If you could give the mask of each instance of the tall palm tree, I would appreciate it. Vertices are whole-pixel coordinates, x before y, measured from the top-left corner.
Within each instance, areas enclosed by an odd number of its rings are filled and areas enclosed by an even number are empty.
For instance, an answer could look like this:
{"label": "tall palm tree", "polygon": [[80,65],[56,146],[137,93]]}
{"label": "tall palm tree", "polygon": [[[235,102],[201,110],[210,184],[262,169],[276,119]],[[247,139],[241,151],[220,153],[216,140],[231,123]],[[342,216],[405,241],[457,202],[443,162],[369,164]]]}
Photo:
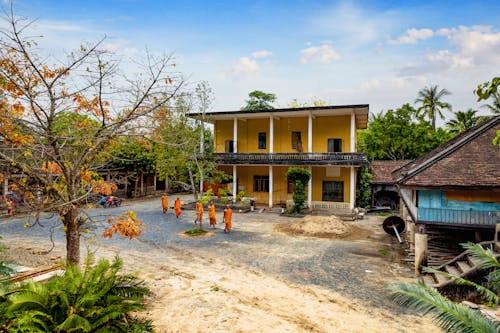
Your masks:
{"label": "tall palm tree", "polygon": [[434,130],[436,130],[436,116],[438,116],[442,119],[444,118],[441,110],[446,109],[451,110],[451,105],[448,103],[441,100],[444,96],[452,94],[448,90],[444,89],[438,90],[438,85],[433,85],[435,86],[426,87],[418,92],[418,96],[414,103],[421,103],[421,106],[417,110],[417,115],[424,117],[428,117],[431,121]]}
{"label": "tall palm tree", "polygon": [[485,104],[481,106],[484,107],[488,109],[494,114],[500,114],[500,94],[496,93],[498,94],[492,94],[491,96],[492,102],[489,104]]}
{"label": "tall palm tree", "polygon": [[452,119],[445,124],[449,129],[450,133],[458,134],[463,132],[475,126],[478,122],[478,117],[476,117],[477,110],[469,109],[465,112],[459,111],[454,113],[455,119]]}

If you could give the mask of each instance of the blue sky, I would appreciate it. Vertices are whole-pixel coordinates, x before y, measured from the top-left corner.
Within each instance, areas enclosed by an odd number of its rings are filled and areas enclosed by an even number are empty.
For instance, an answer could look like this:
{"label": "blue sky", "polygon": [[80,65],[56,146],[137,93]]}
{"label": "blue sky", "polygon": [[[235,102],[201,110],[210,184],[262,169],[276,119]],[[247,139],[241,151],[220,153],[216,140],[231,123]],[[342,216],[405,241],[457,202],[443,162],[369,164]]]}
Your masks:
{"label": "blue sky", "polygon": [[237,110],[242,106],[249,92],[256,89],[274,93],[278,96],[277,106],[285,107],[294,99],[307,104],[318,98],[329,104],[370,104],[370,112],[377,112],[401,106],[405,102],[413,103],[419,90],[426,86],[437,84],[453,93],[447,99],[453,106],[455,111],[479,107],[472,92],[478,84],[500,74],[500,1],[218,1],[142,1],[136,0],[86,1],[17,0],[14,5],[18,14],[38,19],[36,27],[45,37],[42,46],[54,54],[77,47],[82,40],[90,41],[106,35],[106,47],[117,52],[125,59],[140,56],[146,47],[153,52],[174,53],[178,67],[193,85],[202,80],[208,81],[214,92],[213,110]]}

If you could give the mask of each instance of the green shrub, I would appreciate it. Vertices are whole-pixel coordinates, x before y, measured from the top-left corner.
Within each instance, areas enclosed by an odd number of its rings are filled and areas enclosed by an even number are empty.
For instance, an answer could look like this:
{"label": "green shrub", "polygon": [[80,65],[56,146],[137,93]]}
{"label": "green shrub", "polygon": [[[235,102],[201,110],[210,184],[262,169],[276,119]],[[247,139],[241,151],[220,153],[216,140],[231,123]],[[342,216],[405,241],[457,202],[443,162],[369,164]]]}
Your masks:
{"label": "green shrub", "polygon": [[89,256],[86,261],[84,272],[72,264],[66,264],[64,275],[52,277],[47,283],[29,282],[4,293],[7,302],[4,325],[8,328],[8,332],[154,332],[150,321],[138,318],[131,314],[144,308],[144,298],[149,292],[144,283],[131,274],[120,275],[119,271],[122,267],[122,262],[117,256],[112,263],[104,259],[100,260],[96,266],[92,267],[93,257]]}
{"label": "green shrub", "polygon": [[201,202],[205,205],[207,205],[210,201],[211,200],[213,195],[213,192],[210,188],[209,190],[205,192],[205,193],[201,198]]}
{"label": "green shrub", "polygon": [[184,231],[184,234],[191,236],[199,236],[207,233],[207,231],[200,228],[195,227]]}

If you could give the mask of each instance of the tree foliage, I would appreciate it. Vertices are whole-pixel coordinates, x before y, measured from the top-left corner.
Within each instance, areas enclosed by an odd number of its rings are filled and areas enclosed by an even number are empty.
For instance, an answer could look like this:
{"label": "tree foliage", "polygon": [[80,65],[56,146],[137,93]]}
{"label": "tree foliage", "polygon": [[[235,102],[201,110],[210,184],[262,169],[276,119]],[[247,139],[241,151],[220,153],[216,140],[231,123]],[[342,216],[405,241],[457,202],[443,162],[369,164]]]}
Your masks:
{"label": "tree foliage", "polygon": [[246,102],[247,104],[240,109],[247,111],[251,110],[264,110],[275,109],[272,105],[276,99],[276,95],[272,93],[267,93],[257,90],[255,90],[249,93],[249,98]]}
{"label": "tree foliage", "polygon": [[311,172],[306,169],[294,167],[290,167],[286,172],[286,176],[288,181],[294,183],[294,190],[293,197],[294,205],[293,209],[295,213],[300,213],[304,207],[304,203],[306,200],[305,191],[305,187],[309,180],[311,176]]}
{"label": "tree foliage", "polygon": [[[478,97],[477,101],[488,100],[486,99],[493,98],[493,103],[489,108],[495,113],[500,113],[500,92],[498,88],[500,84],[500,77],[494,77],[491,81],[485,82],[479,85],[474,92]],[[500,146],[500,130],[498,130],[496,136],[493,140],[493,144]]]}
{"label": "tree foliage", "polygon": [[359,207],[365,207],[370,206],[371,202],[371,188],[370,184],[372,179],[373,179],[373,175],[369,173],[369,169],[367,165],[358,168],[356,196],[356,202]]}
{"label": "tree foliage", "polygon": [[458,134],[463,132],[473,127],[477,124],[479,119],[476,115],[477,111],[469,108],[466,112],[459,111],[453,113],[456,119],[452,119],[446,123],[446,126],[451,134]]}
{"label": "tree foliage", "polygon": [[417,114],[418,116],[430,119],[433,129],[436,130],[436,118],[439,116],[442,120],[444,117],[441,111],[445,109],[451,110],[451,106],[449,103],[442,101],[443,97],[451,94],[448,90],[444,89],[438,90],[439,89],[437,85],[433,85],[435,86],[426,87],[418,92],[418,96],[414,103],[420,103],[421,105],[417,110]]}
{"label": "tree foliage", "polygon": [[0,114],[0,138],[3,142],[0,152],[0,158],[26,177],[19,178],[16,185],[26,193],[41,192],[42,196],[30,202],[36,211],[58,211],[66,234],[67,260],[77,263],[80,256],[80,228],[87,219],[81,218],[84,199],[93,192],[100,192],[97,170],[111,160],[110,151],[117,137],[141,132],[148,120],[147,116],[168,103],[181,87],[182,81],[178,74],[172,71],[172,56],[157,57],[147,54],[144,62],[143,73],[135,78],[121,79],[118,64],[110,53],[102,49],[103,40],[82,46],[68,55],[66,60],[62,61],[43,54],[30,30],[31,23],[18,19],[11,10],[6,19],[9,25],[1,30],[0,49],[0,108],[5,111]]}
{"label": "tree foliage", "polygon": [[430,123],[420,118],[416,117],[416,110],[408,104],[404,104],[402,107],[395,110],[388,110],[386,113],[377,115],[371,114],[367,129],[358,131],[358,143],[359,151],[364,152],[369,160],[379,159],[380,160],[397,160],[414,159],[431,150],[448,140],[450,136],[446,131],[440,128],[434,131]]}

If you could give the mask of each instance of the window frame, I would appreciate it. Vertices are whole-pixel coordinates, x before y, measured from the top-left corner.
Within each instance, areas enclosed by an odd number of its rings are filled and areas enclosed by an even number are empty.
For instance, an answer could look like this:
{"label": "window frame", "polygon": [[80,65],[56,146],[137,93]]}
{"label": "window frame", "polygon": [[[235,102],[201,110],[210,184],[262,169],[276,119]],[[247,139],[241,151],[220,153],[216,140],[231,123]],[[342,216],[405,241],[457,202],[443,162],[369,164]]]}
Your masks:
{"label": "window frame", "polygon": [[263,149],[263,150],[267,149],[267,132],[259,132],[258,135],[258,149]]}
{"label": "window frame", "polygon": [[255,192],[265,192],[269,193],[269,176],[267,175],[254,175],[253,184],[254,193]]}
{"label": "window frame", "polygon": [[[342,152],[342,139],[340,138],[328,138],[327,141],[327,152],[331,153],[334,152]],[[330,149],[331,148],[333,149]],[[337,148],[339,149],[336,149]]]}

